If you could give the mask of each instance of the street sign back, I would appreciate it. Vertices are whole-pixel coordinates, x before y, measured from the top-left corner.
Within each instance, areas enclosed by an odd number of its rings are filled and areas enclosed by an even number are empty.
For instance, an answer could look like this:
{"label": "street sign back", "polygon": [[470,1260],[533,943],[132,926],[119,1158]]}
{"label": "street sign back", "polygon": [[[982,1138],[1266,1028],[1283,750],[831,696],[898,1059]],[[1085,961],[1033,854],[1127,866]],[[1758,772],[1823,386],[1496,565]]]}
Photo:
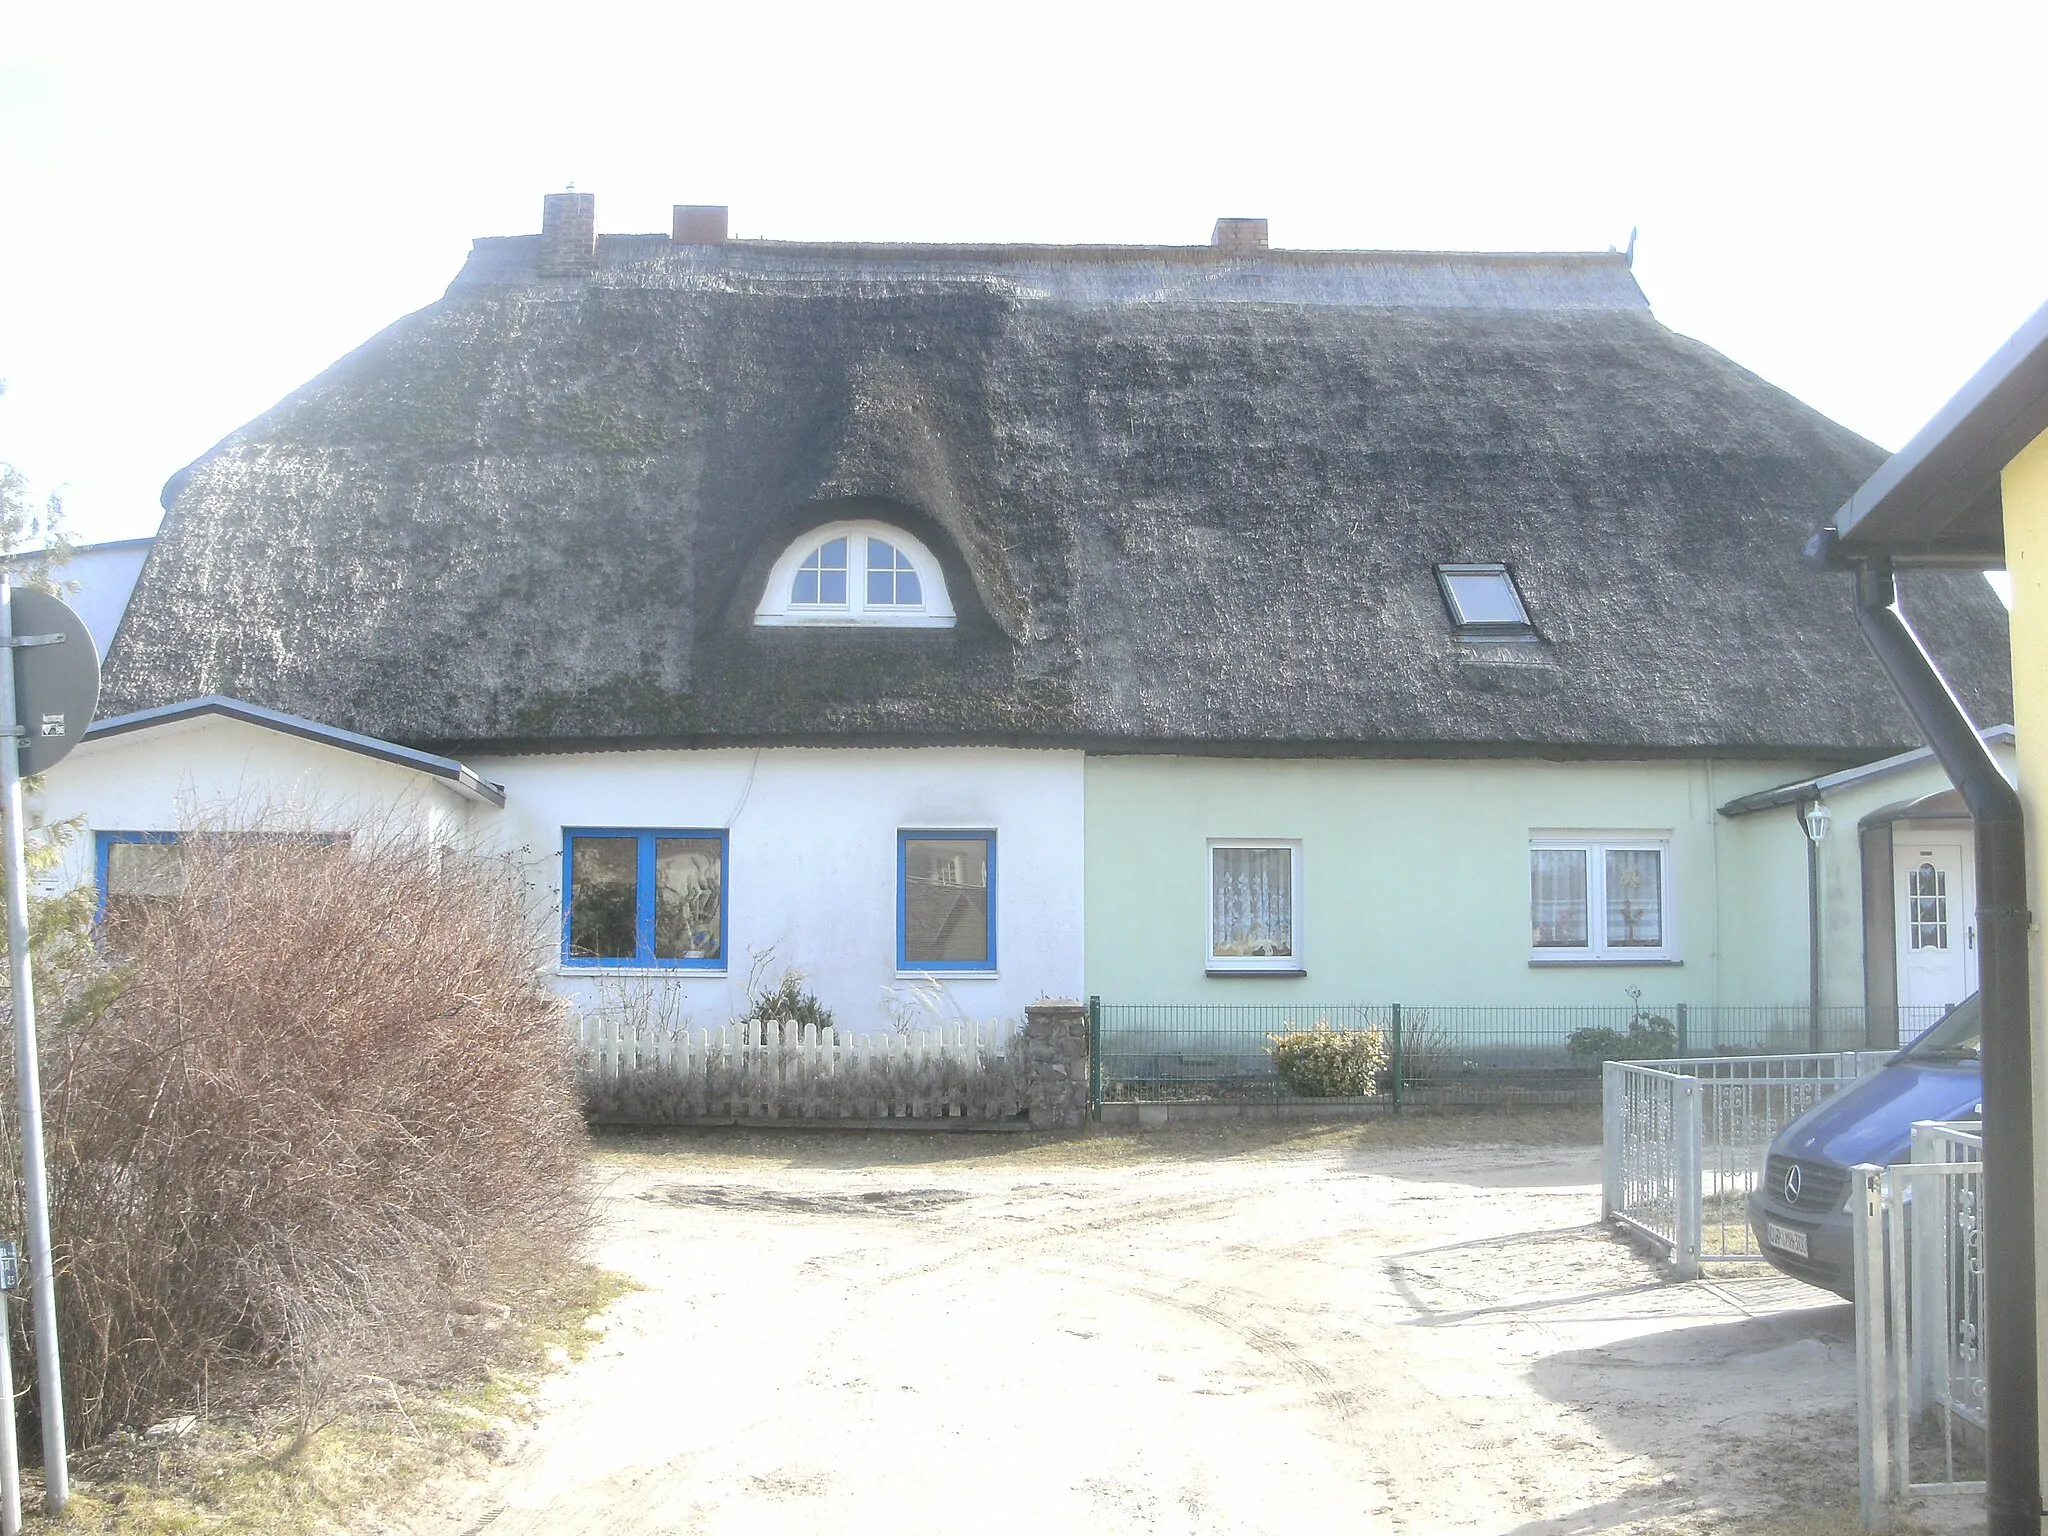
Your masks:
{"label": "street sign back", "polygon": [[16,587],[11,594],[13,635],[18,639],[62,634],[61,643],[18,645],[13,649],[18,716],[25,733],[19,760],[22,775],[38,774],[62,759],[75,747],[94,717],[100,683],[100,664],[96,647],[82,619],[63,601],[32,588]]}

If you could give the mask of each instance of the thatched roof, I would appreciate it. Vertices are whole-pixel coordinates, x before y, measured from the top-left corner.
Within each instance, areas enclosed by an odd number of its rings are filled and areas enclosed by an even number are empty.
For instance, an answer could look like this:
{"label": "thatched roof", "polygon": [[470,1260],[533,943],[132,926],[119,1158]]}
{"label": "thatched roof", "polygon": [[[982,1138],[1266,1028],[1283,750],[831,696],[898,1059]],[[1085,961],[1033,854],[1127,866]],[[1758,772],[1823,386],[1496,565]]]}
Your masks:
{"label": "thatched roof", "polygon": [[[1652,315],[1620,257],[1285,252],[1231,259],[1211,249],[684,245],[605,236],[589,278],[537,277],[535,236],[482,241],[443,300],[393,325],[173,479],[166,522],[109,662],[103,708],[114,714],[217,692],[417,747],[551,749],[608,743],[983,741],[1205,751],[1881,754],[1918,738],[1857,633],[1848,582],[1801,564],[1804,537],[1885,455]],[[905,632],[758,628],[750,622],[769,563],[803,527],[848,515],[865,501],[923,538],[947,566],[959,627]],[[2010,719],[2003,612],[1977,576],[1930,573],[1906,588],[1981,721]],[[1455,638],[1432,571],[1435,562],[1495,560],[1512,566],[1542,642],[1480,645]]]}

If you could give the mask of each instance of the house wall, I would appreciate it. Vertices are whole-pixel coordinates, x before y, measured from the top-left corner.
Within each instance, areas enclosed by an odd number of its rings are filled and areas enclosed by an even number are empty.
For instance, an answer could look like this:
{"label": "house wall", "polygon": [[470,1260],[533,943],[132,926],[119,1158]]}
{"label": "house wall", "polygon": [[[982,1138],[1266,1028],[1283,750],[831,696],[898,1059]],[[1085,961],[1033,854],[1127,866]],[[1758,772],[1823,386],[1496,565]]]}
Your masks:
{"label": "house wall", "polygon": [[[469,759],[478,774],[507,788],[495,835],[518,854],[553,910],[560,911],[563,827],[728,829],[726,971],[720,975],[554,969],[558,987],[588,1005],[655,984],[663,1006],[695,1027],[721,1024],[744,1009],[752,976],[797,966],[844,1026],[868,1029],[888,1022],[892,997],[905,1005],[919,986],[937,986],[940,1009],[1021,1021],[1025,1006],[1041,996],[1077,996],[1082,983],[1082,757],[1074,752],[965,748],[646,751]],[[897,830],[946,827],[996,830],[997,973],[947,976],[936,982],[896,971]]]}
{"label": "house wall", "polygon": [[70,839],[58,870],[45,881],[52,890],[93,880],[94,831],[172,831],[217,821],[242,822],[267,814],[285,828],[335,831],[376,822],[417,829],[435,837],[463,835],[478,817],[497,814],[424,773],[231,719],[209,716],[84,744],[43,776],[42,786],[26,803],[31,822],[49,825],[78,818],[83,834]]}
{"label": "house wall", "polygon": [[[2001,484],[2007,565],[2012,580],[2011,639],[2019,792],[2025,820],[2028,902],[2033,918],[2029,926],[2030,994],[2033,1038],[2033,1109],[2036,1201],[2048,1185],[2048,1069],[2048,950],[2044,950],[2044,920],[2048,920],[2048,433],[2021,450],[2004,469]],[[2037,1216],[2037,1315],[2048,1321],[2048,1221]],[[2040,1420],[2048,1437],[2048,1412]]]}
{"label": "house wall", "polygon": [[[1834,820],[1821,851],[1823,947],[1823,1002],[1830,1005],[1862,1004],[1865,1000],[1863,871],[1857,828],[1863,818],[1885,808],[1935,795],[1952,787],[1938,763],[1931,759],[1857,784],[1830,790],[1825,798]],[[1795,835],[1790,810],[1776,810],[1745,819],[1782,823],[1777,834],[1789,838]],[[1993,755],[2009,773],[2015,770],[2012,749],[1994,744]],[[1887,899],[1898,901],[1894,880]],[[1888,962],[1896,969],[1896,946]],[[1960,822],[1967,839],[1969,823]],[[1798,921],[1805,923],[1803,907]]]}
{"label": "house wall", "polygon": [[[47,822],[81,816],[88,834],[73,840],[54,887],[93,879],[93,830],[175,830],[211,818],[277,810],[289,825],[333,830],[383,818],[514,855],[546,912],[560,913],[563,828],[727,829],[728,963],[723,973],[550,969],[560,991],[589,1005],[627,988],[656,991],[664,1016],[698,1026],[719,1025],[743,1010],[750,980],[794,966],[848,1027],[873,1028],[888,1022],[892,996],[915,1008],[914,991],[936,987],[925,1007],[1021,1021],[1025,1005],[1043,996],[1077,995],[1082,981],[1082,759],[1079,753],[989,749],[648,751],[471,759],[470,767],[508,792],[503,810],[467,800],[420,772],[216,716],[84,745],[50,773],[33,809]],[[995,830],[997,970],[936,980],[896,970],[897,831],[924,827]]]}
{"label": "house wall", "polygon": [[[1799,1002],[1807,997],[1805,847],[1786,811],[1782,827],[1716,813],[1731,798],[1816,772],[1811,763],[1286,760],[1101,756],[1087,762],[1086,894],[1089,992],[1123,1002],[1361,1001],[1496,1005],[1625,1003],[1631,986],[1656,1003],[1735,1004]],[[1532,831],[1565,829],[1654,831],[1670,835],[1678,964],[1531,965],[1529,844]],[[1207,976],[1207,839],[1228,837],[1300,839],[1303,851],[1302,978]]]}

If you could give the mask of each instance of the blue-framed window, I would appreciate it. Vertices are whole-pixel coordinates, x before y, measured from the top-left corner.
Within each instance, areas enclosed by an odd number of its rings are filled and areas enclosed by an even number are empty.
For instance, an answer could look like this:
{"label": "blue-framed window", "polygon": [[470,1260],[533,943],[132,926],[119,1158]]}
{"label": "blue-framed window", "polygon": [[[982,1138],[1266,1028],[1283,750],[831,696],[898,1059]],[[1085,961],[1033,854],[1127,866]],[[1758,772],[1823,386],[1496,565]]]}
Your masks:
{"label": "blue-framed window", "polygon": [[897,969],[909,971],[954,972],[994,971],[997,964],[997,850],[994,830],[900,830],[898,836]]}
{"label": "blue-framed window", "polygon": [[95,831],[95,922],[118,927],[135,918],[151,900],[176,900],[183,894],[184,880],[177,833],[165,831]]}
{"label": "blue-framed window", "polygon": [[567,828],[563,837],[563,964],[574,967],[651,967],[722,971],[726,965],[727,901],[727,836],[723,830]]}

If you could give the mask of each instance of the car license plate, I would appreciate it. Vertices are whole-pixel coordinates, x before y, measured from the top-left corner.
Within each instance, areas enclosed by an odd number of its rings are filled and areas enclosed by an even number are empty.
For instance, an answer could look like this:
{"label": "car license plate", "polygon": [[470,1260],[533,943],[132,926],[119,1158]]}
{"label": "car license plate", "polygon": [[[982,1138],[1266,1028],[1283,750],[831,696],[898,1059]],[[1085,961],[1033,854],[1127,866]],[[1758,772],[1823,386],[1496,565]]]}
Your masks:
{"label": "car license plate", "polygon": [[1784,1227],[1774,1223],[1766,1223],[1765,1236],[1767,1244],[1802,1258],[1809,1257],[1807,1234],[1801,1231]]}

